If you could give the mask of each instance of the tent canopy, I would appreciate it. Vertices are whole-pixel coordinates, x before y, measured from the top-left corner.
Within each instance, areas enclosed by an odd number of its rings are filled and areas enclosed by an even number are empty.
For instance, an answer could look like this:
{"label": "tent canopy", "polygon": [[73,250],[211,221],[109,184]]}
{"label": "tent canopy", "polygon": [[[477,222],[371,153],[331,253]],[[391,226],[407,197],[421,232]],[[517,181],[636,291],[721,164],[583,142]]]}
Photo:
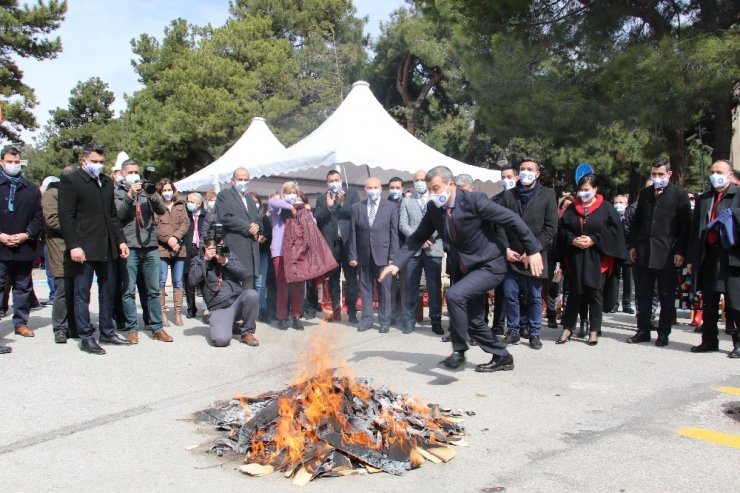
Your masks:
{"label": "tent canopy", "polygon": [[[319,186],[320,191],[325,190],[325,178],[329,170],[339,170],[349,186],[362,186],[369,176],[380,178],[383,184],[396,175],[408,183],[418,169],[428,170],[439,165],[447,166],[455,175],[466,173],[471,175],[479,189],[492,193],[500,188],[500,171],[482,168],[466,164],[451,158],[433,149],[417,139],[397,123],[374,97],[367,82],[357,81],[345,99],[330,117],[309,135],[277,156],[249,167],[252,179],[265,177],[267,182],[274,183],[288,179],[297,180],[306,193]],[[252,185],[257,185],[260,180],[255,180]]]}
{"label": "tent canopy", "polygon": [[229,149],[217,160],[188,177],[175,183],[178,190],[185,191],[205,191],[212,189],[218,190],[220,184],[228,182],[231,178],[234,170],[239,167],[245,167],[251,170],[251,165],[274,157],[285,151],[285,148],[269,129],[264,118],[255,117],[248,128],[235,144]]}

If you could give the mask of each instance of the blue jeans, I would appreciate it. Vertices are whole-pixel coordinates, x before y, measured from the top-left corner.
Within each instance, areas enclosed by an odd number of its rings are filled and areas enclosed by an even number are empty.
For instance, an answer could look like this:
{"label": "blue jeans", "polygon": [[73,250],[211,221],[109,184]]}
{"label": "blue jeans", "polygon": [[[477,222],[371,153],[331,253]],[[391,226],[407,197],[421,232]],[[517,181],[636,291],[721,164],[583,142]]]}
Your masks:
{"label": "blue jeans", "polygon": [[441,277],[442,257],[432,257],[423,253],[413,257],[408,262],[406,268],[406,279],[405,322],[410,327],[415,326],[417,306],[419,302],[419,294],[422,270],[423,269],[425,275],[429,306],[429,316],[432,323],[436,324],[441,323]]}
{"label": "blue jeans", "polygon": [[185,258],[166,258],[162,257],[160,260],[160,290],[165,288],[169,268],[171,267],[172,273],[172,283],[174,289],[183,289],[183,278],[185,262]]}
{"label": "blue jeans", "polygon": [[149,325],[155,333],[162,329],[161,305],[158,285],[160,278],[160,257],[157,247],[151,248],[131,248],[129,256],[126,260],[126,267],[127,275],[122,284],[122,303],[125,320],[125,330],[138,331],[138,326],[135,294],[137,287],[137,279],[141,273],[144,289],[140,294],[140,299],[147,304],[149,319]]}
{"label": "blue jeans", "polygon": [[44,244],[44,262],[47,281],[47,284],[49,288],[49,296],[48,301],[52,303],[55,298],[56,292],[54,278],[52,275],[49,261],[48,248],[46,244]]}
{"label": "blue jeans", "polygon": [[74,279],[74,314],[78,332],[81,339],[93,339],[95,329],[91,323],[89,310],[90,296],[90,291],[94,275],[97,275],[98,281],[99,317],[99,330],[101,335],[111,337],[115,334],[115,326],[112,317],[117,278],[115,260],[106,261],[87,261],[76,268]]}
{"label": "blue jeans", "polygon": [[521,290],[525,293],[527,310],[527,315],[531,329],[531,337],[539,337],[542,320],[542,292],[543,280],[522,274],[517,273],[510,270],[506,275],[503,282],[504,290],[506,316],[508,329],[518,335],[520,328],[520,305],[519,296]]}
{"label": "blue jeans", "polygon": [[262,252],[260,255],[260,270],[259,275],[255,280],[255,289],[258,293],[259,305],[259,309],[266,309],[267,303],[267,294],[266,283],[268,268],[270,261],[270,255],[266,252]]}

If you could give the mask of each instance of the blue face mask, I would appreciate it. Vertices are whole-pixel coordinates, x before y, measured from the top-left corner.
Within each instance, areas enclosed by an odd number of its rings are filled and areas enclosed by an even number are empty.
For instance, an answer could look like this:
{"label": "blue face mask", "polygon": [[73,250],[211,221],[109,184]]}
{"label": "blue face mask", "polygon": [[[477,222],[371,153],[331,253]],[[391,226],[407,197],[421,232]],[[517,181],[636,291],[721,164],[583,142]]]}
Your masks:
{"label": "blue face mask", "polygon": [[337,193],[342,190],[342,183],[340,182],[333,182],[328,184],[329,190],[336,194]]}
{"label": "blue face mask", "polygon": [[284,200],[288,203],[292,204],[296,202],[297,198],[297,194],[287,194],[284,196]]}
{"label": "blue face mask", "polygon": [[441,207],[445,205],[449,199],[450,195],[449,190],[449,184],[445,190],[445,191],[439,194],[430,194],[429,198],[437,207]]}
{"label": "blue face mask", "polygon": [[381,191],[379,190],[367,190],[366,192],[369,200],[374,202],[378,200],[379,199],[381,195]]}
{"label": "blue face mask", "polygon": [[422,195],[426,193],[427,191],[427,186],[425,182],[423,181],[418,181],[414,183],[414,187],[417,193]]}
{"label": "blue face mask", "polygon": [[173,193],[171,192],[163,192],[162,195],[164,200],[168,201],[172,200],[173,196]]}
{"label": "blue face mask", "polygon": [[582,203],[583,202],[589,202],[595,196],[595,192],[593,191],[578,191],[577,194],[579,198],[581,198]]}

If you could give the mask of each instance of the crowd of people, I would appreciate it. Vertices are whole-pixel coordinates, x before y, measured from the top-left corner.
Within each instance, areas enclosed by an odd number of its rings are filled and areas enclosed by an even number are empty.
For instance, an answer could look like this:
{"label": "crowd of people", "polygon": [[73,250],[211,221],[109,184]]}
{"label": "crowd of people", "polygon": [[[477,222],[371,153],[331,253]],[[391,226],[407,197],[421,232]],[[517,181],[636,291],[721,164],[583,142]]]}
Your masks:
{"label": "crowd of people", "polygon": [[[82,351],[105,355],[104,345],[136,345],[142,328],[151,332],[153,341],[174,342],[167,330],[201,314],[214,346],[227,346],[236,334],[243,344],[258,347],[257,320],[284,330],[305,330],[301,319],[312,318],[329,306],[327,321],[356,323],[358,331],[389,332],[394,325],[407,335],[423,320],[421,306],[425,299],[432,332],[452,343],[452,354],[440,364],[452,369],[462,367],[469,346],[479,346],[492,360],[475,368],[480,373],[514,369],[514,360],[507,348],[525,340],[534,351],[543,348],[540,336],[543,325],[562,329],[556,345],[581,337],[590,346],[597,346],[604,312],[617,311],[621,292],[622,311],[636,315],[636,331],[627,343],[649,343],[656,332],[655,345],[666,346],[675,318],[679,277],[689,276],[703,315],[700,343],[691,352],[718,351],[720,316],[733,340],[732,358],[740,358],[740,238],[740,180],[730,161],[718,160],[711,166],[711,190],[698,196],[671,183],[671,164],[665,157],[654,160],[647,184],[633,203],[623,194],[610,200],[600,193],[597,173],[580,176],[575,194],[559,197],[540,181],[540,164],[532,157],[502,169],[503,191],[491,197],[474,190],[474,178],[439,167],[414,173],[412,189],[405,190],[402,178],[392,178],[386,185],[372,176],[365,181],[365,198],[343,184],[341,173],[332,170],[326,177],[327,190],[311,205],[297,182],[289,181],[267,198],[250,191],[250,172],[242,167],[234,170],[230,187],[218,192],[179,194],[174,183],[166,177],[152,184],[137,161],[128,159],[105,175],[105,151],[98,146],[86,147],[79,162],[37,186],[22,175],[20,150],[10,145],[2,150],[0,181],[0,296],[5,304],[12,289],[14,333],[27,338],[35,335],[28,322],[33,295],[32,269],[42,240],[52,307],[52,327],[56,344],[78,337]],[[98,328],[92,324],[89,309],[91,288],[95,275],[98,283]],[[442,324],[443,301],[450,316],[446,334]],[[0,354],[12,349],[0,344]]]}

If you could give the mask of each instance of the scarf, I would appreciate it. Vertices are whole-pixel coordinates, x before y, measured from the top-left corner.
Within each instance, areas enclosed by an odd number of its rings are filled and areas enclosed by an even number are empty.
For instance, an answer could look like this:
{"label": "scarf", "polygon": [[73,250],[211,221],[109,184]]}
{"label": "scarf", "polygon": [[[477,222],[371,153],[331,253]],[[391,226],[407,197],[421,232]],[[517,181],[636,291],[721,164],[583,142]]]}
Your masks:
{"label": "scarf", "polygon": [[10,190],[8,202],[8,212],[14,212],[14,200],[16,191],[21,182],[21,178],[22,178],[20,173],[15,177],[7,175],[3,170],[2,175],[7,179],[10,184]]}
{"label": "scarf", "polygon": [[524,189],[519,183],[514,190],[515,193],[518,197],[523,211],[526,209],[529,201],[532,196],[539,187],[539,182],[537,181],[534,186],[530,189]]}
{"label": "scarf", "polygon": [[[594,203],[586,209],[583,204],[580,197],[576,197],[575,204],[575,209],[579,217],[581,228],[581,233],[585,235],[584,228],[584,224],[588,216],[598,209],[603,204],[604,200],[603,196],[599,194],[596,194]],[[608,278],[610,276],[614,268],[615,263],[614,258],[608,255],[602,255],[601,268],[601,273],[605,273]]]}

